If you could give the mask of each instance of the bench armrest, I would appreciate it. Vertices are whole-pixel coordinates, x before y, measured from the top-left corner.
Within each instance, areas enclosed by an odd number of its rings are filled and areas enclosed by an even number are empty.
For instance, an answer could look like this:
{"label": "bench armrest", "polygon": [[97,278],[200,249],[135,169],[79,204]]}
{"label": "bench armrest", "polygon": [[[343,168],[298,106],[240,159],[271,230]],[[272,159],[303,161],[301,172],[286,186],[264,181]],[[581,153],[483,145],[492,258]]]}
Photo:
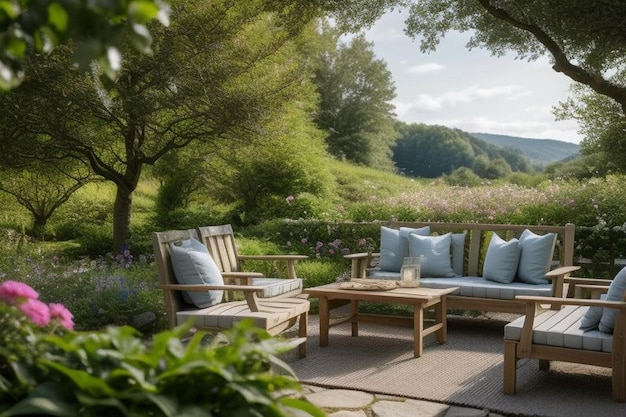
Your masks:
{"label": "bench armrest", "polygon": [[367,269],[372,267],[372,261],[380,258],[380,253],[363,252],[361,253],[356,253],[344,255],[344,259],[351,260],[351,278],[367,278]]}
{"label": "bench armrest", "polygon": [[569,277],[569,274],[580,269],[580,266],[563,266],[547,272],[545,277],[552,282],[552,296],[559,298],[564,297],[564,287],[566,279]]}
{"label": "bench armrest", "polygon": [[283,261],[287,263],[287,272],[288,278],[293,279],[297,278],[296,270],[295,266],[298,260],[308,259],[308,256],[304,255],[285,254],[283,255],[238,255],[238,259],[243,261],[244,260],[274,261]]}

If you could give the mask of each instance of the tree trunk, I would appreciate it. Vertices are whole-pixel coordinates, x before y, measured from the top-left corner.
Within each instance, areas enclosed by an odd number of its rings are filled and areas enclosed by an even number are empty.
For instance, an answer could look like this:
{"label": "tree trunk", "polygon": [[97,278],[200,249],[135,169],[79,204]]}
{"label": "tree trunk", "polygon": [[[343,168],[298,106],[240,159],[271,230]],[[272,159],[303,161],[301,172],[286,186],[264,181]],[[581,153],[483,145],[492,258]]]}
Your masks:
{"label": "tree trunk", "polygon": [[132,198],[133,190],[118,184],[117,187],[116,196],[114,204],[113,221],[113,248],[114,254],[118,252],[123,244],[127,243],[131,234],[131,226]]}
{"label": "tree trunk", "polygon": [[33,236],[39,239],[44,240],[45,234],[45,230],[49,216],[40,215],[32,212],[33,216],[33,222],[31,232]]}

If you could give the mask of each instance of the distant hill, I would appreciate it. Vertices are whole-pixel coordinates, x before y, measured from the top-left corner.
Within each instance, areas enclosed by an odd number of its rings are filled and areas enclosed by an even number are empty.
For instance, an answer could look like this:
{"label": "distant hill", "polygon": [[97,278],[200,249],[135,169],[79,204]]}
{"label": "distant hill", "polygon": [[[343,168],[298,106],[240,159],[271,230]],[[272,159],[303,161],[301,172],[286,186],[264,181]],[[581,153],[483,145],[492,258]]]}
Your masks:
{"label": "distant hill", "polygon": [[472,136],[502,148],[509,148],[518,150],[524,154],[530,161],[534,165],[544,166],[551,163],[569,159],[578,154],[580,149],[580,145],[562,141],[550,139],[533,139],[511,136],[482,133],[470,133]]}

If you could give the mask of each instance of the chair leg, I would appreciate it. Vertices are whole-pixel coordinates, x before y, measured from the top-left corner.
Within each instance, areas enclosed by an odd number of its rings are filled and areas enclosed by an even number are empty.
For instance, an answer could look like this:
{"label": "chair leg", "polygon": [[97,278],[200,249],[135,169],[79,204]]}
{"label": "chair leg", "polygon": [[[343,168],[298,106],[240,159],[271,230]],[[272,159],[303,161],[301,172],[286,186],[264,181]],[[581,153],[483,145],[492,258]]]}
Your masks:
{"label": "chair leg", "polygon": [[514,395],[516,391],[516,375],[517,357],[516,352],[517,346],[517,342],[509,340],[505,340],[504,345],[504,368],[503,389],[503,393],[509,395]]}
{"label": "chair leg", "polygon": [[538,360],[539,368],[540,370],[544,371],[548,371],[550,368],[550,361],[548,360],[540,359]]}
{"label": "chair leg", "polygon": [[614,401],[619,402],[626,402],[626,372],[624,360],[620,361],[613,359],[612,376],[612,397]]}
{"label": "chair leg", "polygon": [[300,315],[299,326],[299,337],[304,338],[304,342],[299,345],[299,358],[303,358],[306,357],[307,351],[307,336],[308,316],[308,312],[305,312]]}

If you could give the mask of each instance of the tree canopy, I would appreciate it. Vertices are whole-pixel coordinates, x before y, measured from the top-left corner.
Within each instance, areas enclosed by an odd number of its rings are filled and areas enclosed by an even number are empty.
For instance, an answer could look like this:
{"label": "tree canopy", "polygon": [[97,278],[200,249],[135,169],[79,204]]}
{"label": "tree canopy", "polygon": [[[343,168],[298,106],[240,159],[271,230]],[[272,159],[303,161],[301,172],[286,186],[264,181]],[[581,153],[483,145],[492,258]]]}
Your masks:
{"label": "tree canopy", "polygon": [[[626,29],[623,23],[626,19],[626,2],[619,0],[600,0],[596,1],[580,0],[529,0],[521,2],[513,0],[410,0],[410,16],[407,20],[406,32],[410,35],[421,39],[421,51],[426,52],[435,49],[443,36],[450,31],[471,32],[468,48],[485,48],[497,56],[513,51],[519,59],[534,60],[542,56],[548,57],[555,71],[588,88],[587,92],[601,96],[615,103],[620,112],[620,119],[626,119],[626,78],[622,76],[626,70]],[[620,133],[625,123],[611,123],[610,128],[590,134],[584,143],[589,148],[610,153],[615,145],[623,150],[625,142]],[[580,121],[582,113],[566,112],[560,114],[572,116]],[[589,135],[592,124],[583,125],[582,131]],[[620,156],[619,165],[623,164],[626,159]],[[603,128],[596,123],[594,128]]]}
{"label": "tree canopy", "polygon": [[101,66],[107,69],[110,76],[114,76],[119,68],[121,58],[118,47],[122,33],[126,31],[126,36],[130,36],[136,48],[143,53],[150,53],[152,39],[147,27],[148,23],[155,19],[166,25],[169,21],[169,8],[157,0],[133,0],[114,2],[56,1],[32,1],[0,0],[0,91],[9,89],[18,85],[24,76],[29,53],[48,53],[57,46],[72,40],[78,45],[73,60],[86,69],[91,61],[99,60]]}
{"label": "tree canopy", "polygon": [[169,27],[151,26],[154,53],[150,55],[132,53],[132,40],[127,38],[122,49],[125,59],[117,78],[105,87],[98,77],[70,68],[74,49],[71,45],[57,47],[49,56],[35,55],[26,80],[21,86],[0,97],[0,133],[5,154],[43,159],[68,157],[88,162],[96,175],[114,183],[117,189],[113,220],[113,242],[115,249],[129,239],[132,197],[145,165],[152,165],[170,151],[184,147],[193,142],[245,141],[249,132],[259,132],[286,104],[298,98],[301,82],[306,75],[293,41],[316,13],[316,9],[306,8],[294,9],[291,2],[206,2],[191,0],[176,2]]}

